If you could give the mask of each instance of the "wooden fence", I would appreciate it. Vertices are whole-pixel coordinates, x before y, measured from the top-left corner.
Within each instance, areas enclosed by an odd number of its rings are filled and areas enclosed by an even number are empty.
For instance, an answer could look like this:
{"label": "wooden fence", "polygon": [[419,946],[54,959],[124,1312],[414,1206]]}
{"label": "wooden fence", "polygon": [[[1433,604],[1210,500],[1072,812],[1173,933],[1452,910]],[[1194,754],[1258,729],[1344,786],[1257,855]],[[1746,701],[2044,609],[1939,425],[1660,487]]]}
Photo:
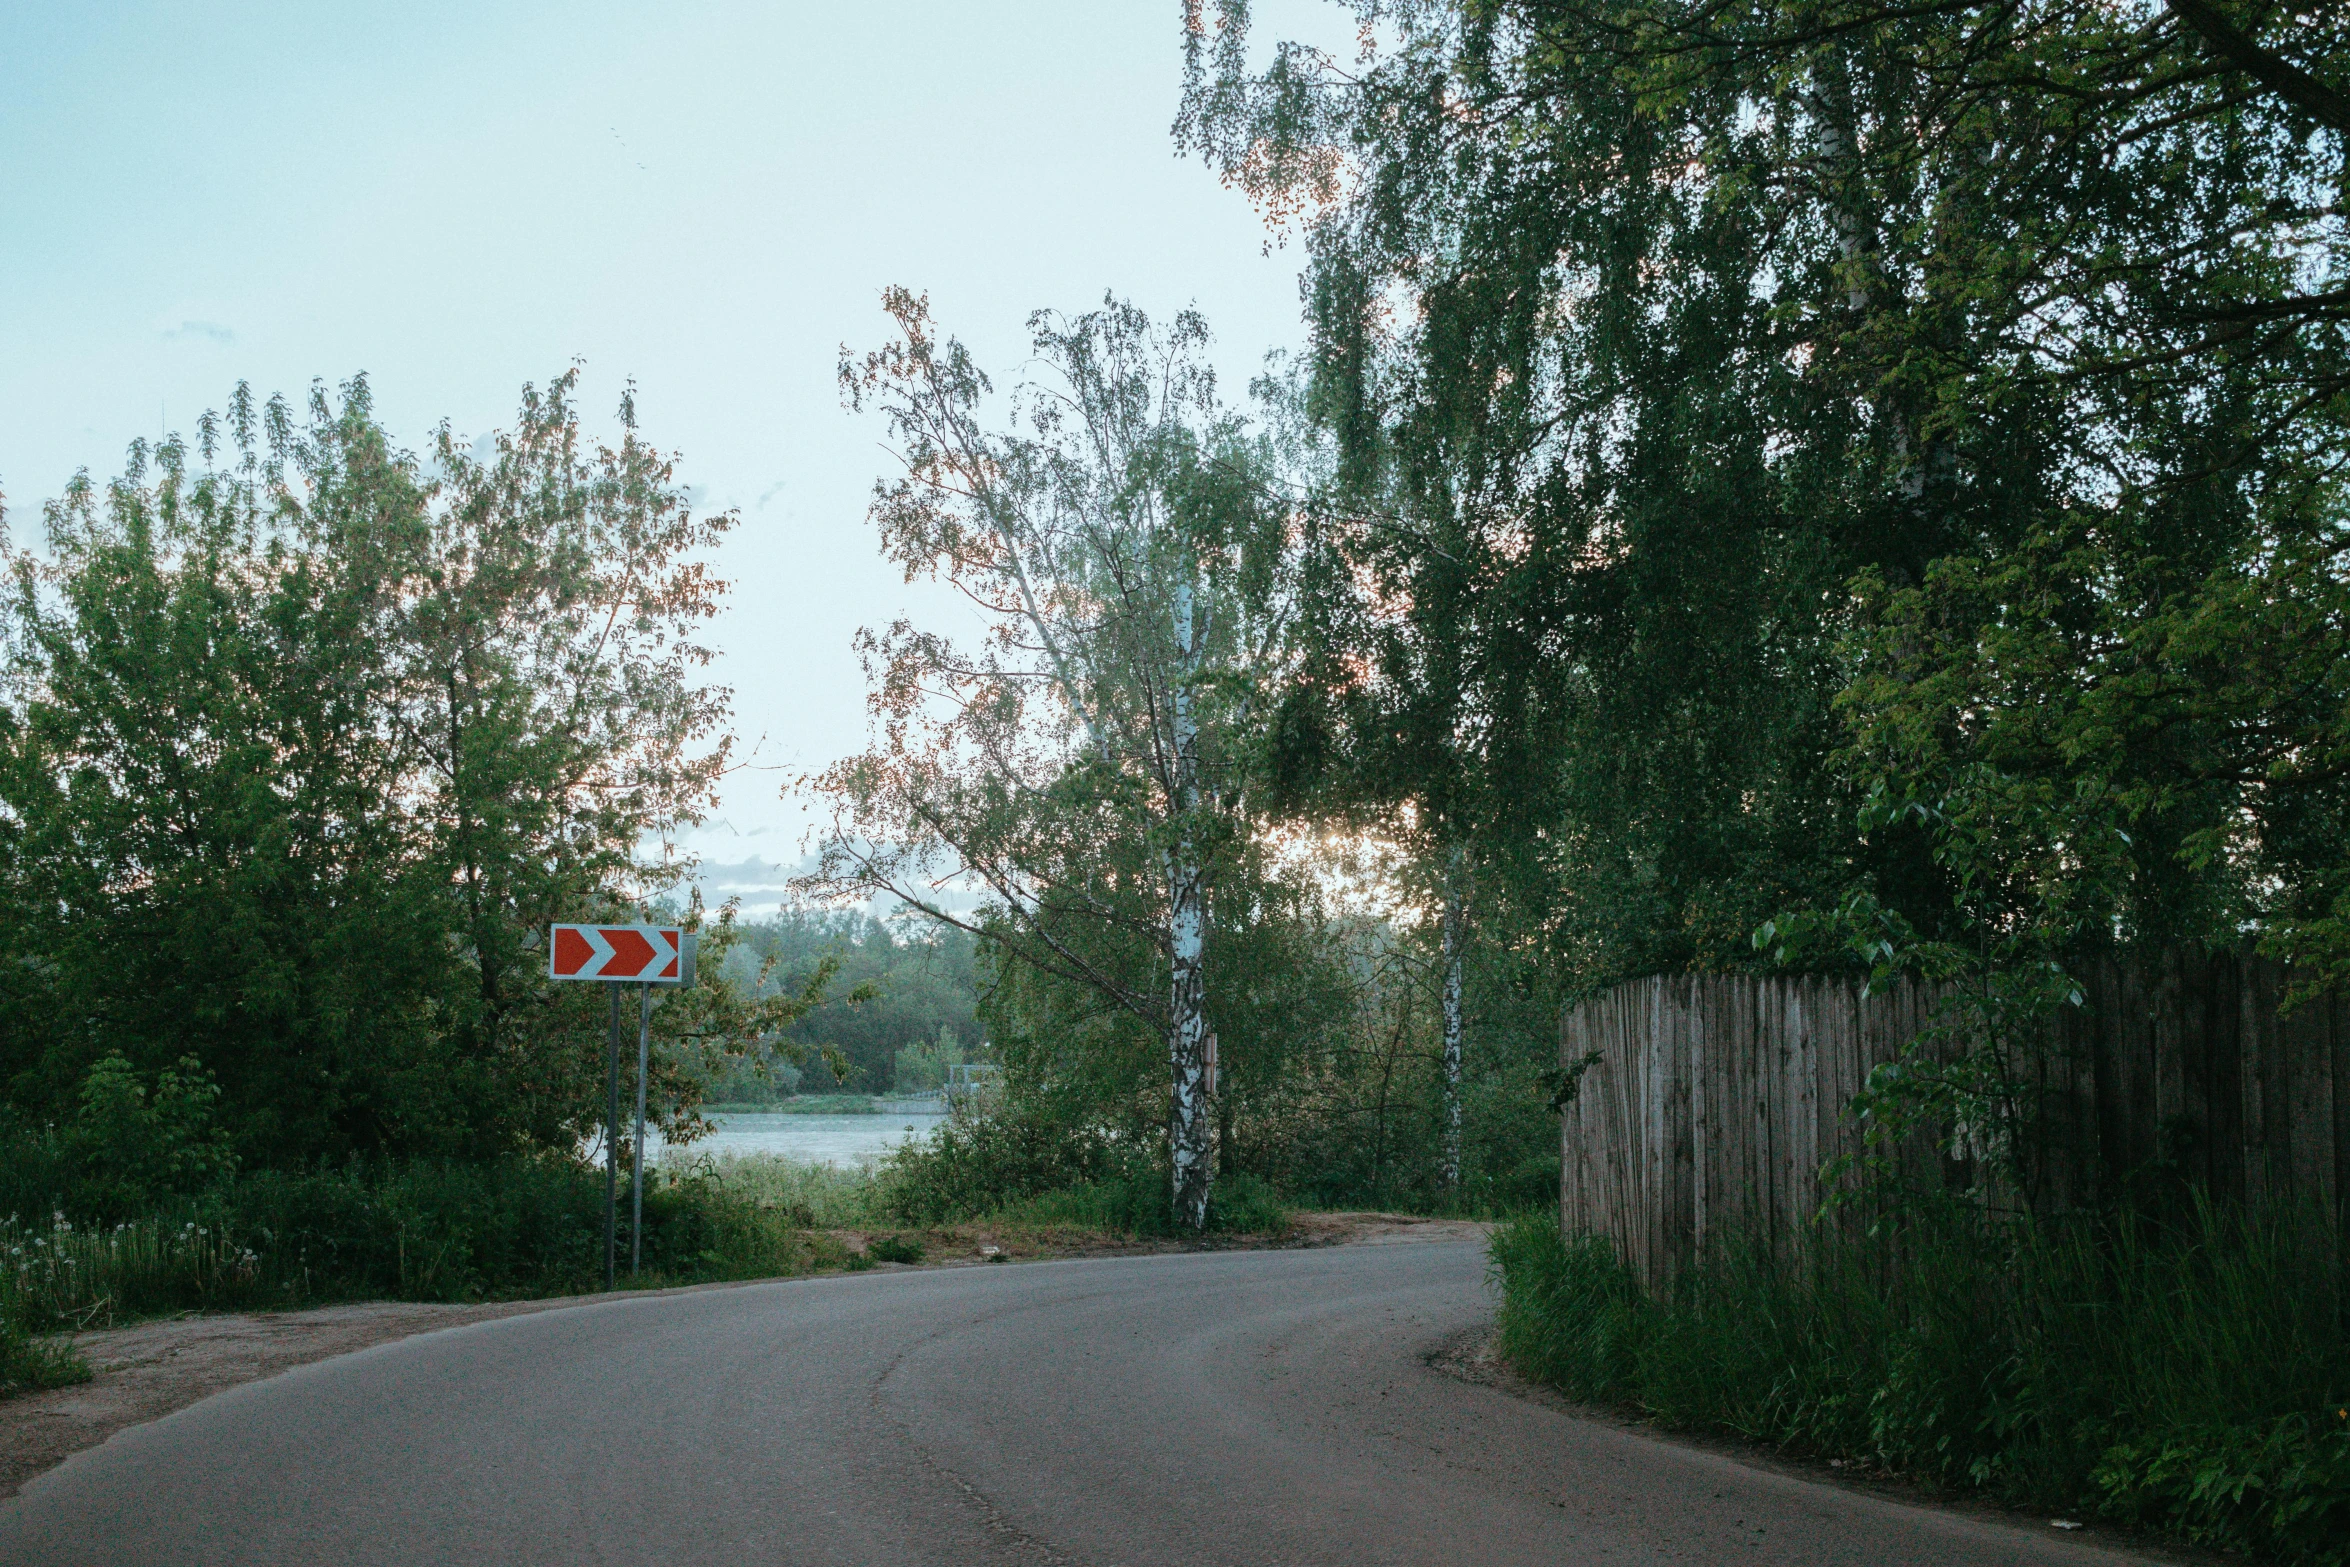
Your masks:
{"label": "wooden fence", "polygon": [[[1562,1023],[1562,1064],[1598,1053],[1563,1118],[1562,1225],[1611,1236],[1644,1279],[1658,1285],[1712,1241],[1737,1233],[1792,1245],[1822,1209],[1822,1166],[1861,1145],[1848,1105],[1876,1065],[1895,1059],[1931,1022],[1937,996],[1915,983],[1863,998],[1857,983],[1812,977],[1662,976],[1629,982],[1568,1011]],[[2062,1016],[2047,1049],[2035,1052],[2035,1197],[2056,1208],[2109,1200],[2154,1181],[2193,1184],[2227,1205],[2278,1196],[2321,1198],[2350,1229],[2350,1003],[2334,992],[2282,1012],[2290,975],[2272,962],[2228,955],[2170,954],[2143,964],[2105,963],[2085,975],[2087,1005]],[[1945,1139],[1918,1138],[1899,1155],[1911,1181],[1977,1183],[1984,1171],[1949,1157]]]}

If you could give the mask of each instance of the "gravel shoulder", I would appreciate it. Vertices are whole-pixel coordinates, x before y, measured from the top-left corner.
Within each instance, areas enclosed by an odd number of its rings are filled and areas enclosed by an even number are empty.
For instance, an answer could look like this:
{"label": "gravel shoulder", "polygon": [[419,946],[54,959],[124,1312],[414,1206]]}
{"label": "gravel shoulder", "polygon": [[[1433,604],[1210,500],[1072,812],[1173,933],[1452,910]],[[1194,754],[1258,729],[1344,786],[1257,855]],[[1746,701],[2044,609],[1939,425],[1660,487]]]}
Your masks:
{"label": "gravel shoulder", "polygon": [[[129,1427],[156,1420],[216,1393],[305,1365],[410,1336],[495,1319],[616,1299],[734,1289],[741,1283],[715,1283],[662,1291],[632,1291],[477,1304],[370,1302],[286,1312],[189,1316],[73,1335],[73,1342],[94,1373],[89,1383],[0,1401],[0,1497],[12,1496],[31,1478]],[[925,1232],[926,1268],[1099,1256],[1144,1255],[1203,1249],[1200,1243],[1119,1240],[1083,1231],[997,1232],[984,1226]],[[1382,1213],[1302,1213],[1286,1236],[1209,1241],[1210,1249],[1260,1249],[1483,1239],[1487,1225]],[[832,1232],[853,1256],[865,1252],[868,1237],[863,1231]],[[910,1271],[907,1265],[874,1263],[870,1271]]]}

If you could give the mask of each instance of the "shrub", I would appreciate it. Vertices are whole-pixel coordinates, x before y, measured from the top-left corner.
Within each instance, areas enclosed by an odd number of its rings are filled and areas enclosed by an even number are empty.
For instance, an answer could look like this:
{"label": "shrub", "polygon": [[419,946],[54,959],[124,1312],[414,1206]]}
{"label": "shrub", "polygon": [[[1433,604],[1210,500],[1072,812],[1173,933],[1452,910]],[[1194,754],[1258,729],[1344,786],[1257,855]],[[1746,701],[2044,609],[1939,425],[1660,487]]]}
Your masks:
{"label": "shrub", "polygon": [[[602,1174],[566,1161],[517,1157],[503,1161],[362,1163],[329,1170],[248,1174],[154,1215],[110,1224],[82,1224],[60,1211],[42,1222],[0,1221],[0,1313],[29,1326],[95,1326],[166,1311],[246,1309],[365,1297],[449,1301],[575,1292],[600,1286],[603,1260]],[[764,1206],[757,1197],[713,1178],[650,1179],[644,1209],[644,1266],[661,1282],[759,1277],[803,1270],[812,1258],[797,1213]],[[629,1217],[624,1189],[619,1222],[621,1261],[627,1263]]]}
{"label": "shrub", "polygon": [[875,1261],[904,1264],[918,1264],[924,1259],[925,1251],[921,1243],[912,1237],[895,1234],[887,1234],[875,1238],[868,1244],[867,1252]]}
{"label": "shrub", "polygon": [[2350,1303],[2338,1237],[2327,1215],[2293,1209],[2233,1218],[2200,1207],[2174,1226],[2115,1220],[2045,1227],[1953,1210],[1921,1211],[1894,1237],[1857,1240],[1822,1231],[1807,1260],[1791,1264],[1752,1246],[1726,1245],[1685,1272],[1661,1298],[1644,1290],[1605,1239],[1562,1237],[1548,1216],[1528,1216],[1497,1231],[1491,1257],[1504,1294],[1498,1322],[1503,1350],[1525,1373],[1586,1399],[1629,1407],[1673,1426],[1720,1429],[1788,1448],[1853,1458],[2018,1505],[2083,1510],[2200,1543],[2337,1567],[2350,1559]]}
{"label": "shrub", "polygon": [[[980,1218],[1032,1226],[1068,1226],[1126,1235],[1161,1236],[1179,1233],[1171,1202],[1171,1176],[1155,1152],[1092,1130],[1066,1127],[1036,1115],[1010,1110],[988,1115],[955,1114],[925,1142],[909,1142],[895,1150],[878,1171],[878,1200],[883,1211],[905,1223],[938,1224]],[[1233,1233],[1272,1233],[1287,1229],[1289,1213],[1269,1184],[1253,1174],[1238,1172],[1218,1177],[1210,1206],[1208,1230]]]}
{"label": "shrub", "polygon": [[1134,1167],[1148,1162],[1140,1152],[1091,1129],[1069,1126],[1035,1114],[976,1115],[958,1111],[924,1140],[900,1144],[879,1167],[880,1201],[885,1212],[910,1224],[950,1223],[981,1216],[1043,1195],[1091,1184],[1120,1181],[1140,1173]]}

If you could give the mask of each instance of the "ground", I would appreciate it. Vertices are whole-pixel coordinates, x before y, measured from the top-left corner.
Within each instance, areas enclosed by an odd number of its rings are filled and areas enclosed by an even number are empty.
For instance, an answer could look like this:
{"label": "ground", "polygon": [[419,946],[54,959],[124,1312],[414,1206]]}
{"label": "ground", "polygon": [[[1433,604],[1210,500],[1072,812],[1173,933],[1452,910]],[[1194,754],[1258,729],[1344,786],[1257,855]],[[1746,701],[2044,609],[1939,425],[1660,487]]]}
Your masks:
{"label": "ground", "polygon": [[[14,1494],[27,1480],[127,1427],[153,1421],[226,1388],[272,1376],[294,1367],[438,1329],[611,1298],[593,1295],[466,1305],[380,1301],[289,1312],[189,1316],[76,1335],[73,1341],[95,1374],[89,1383],[0,1402],[0,1498]],[[1161,1253],[1199,1248],[1177,1240],[1122,1240],[1076,1229],[1014,1232],[968,1225],[924,1232],[925,1268],[983,1265],[999,1255],[1008,1261]],[[1217,1239],[1212,1246],[1316,1246],[1483,1237],[1484,1225],[1389,1213],[1300,1213],[1285,1237]],[[832,1232],[852,1254],[863,1254],[869,1237],[862,1231]],[[738,1284],[717,1284],[658,1294],[739,1288]]]}

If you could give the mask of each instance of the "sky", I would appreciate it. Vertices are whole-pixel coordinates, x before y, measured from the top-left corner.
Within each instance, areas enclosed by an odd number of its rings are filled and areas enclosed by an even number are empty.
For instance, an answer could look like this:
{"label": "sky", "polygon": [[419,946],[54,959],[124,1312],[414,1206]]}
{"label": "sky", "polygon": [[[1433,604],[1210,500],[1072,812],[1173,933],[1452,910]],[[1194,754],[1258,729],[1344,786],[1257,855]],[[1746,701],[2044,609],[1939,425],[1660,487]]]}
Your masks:
{"label": "sky", "polygon": [[[0,485],[17,540],[36,538],[39,507],[80,468],[111,475],[131,438],[187,430],[242,379],[264,395],[368,375],[380,416],[414,448],[442,418],[473,436],[510,421],[520,387],[583,363],[582,403],[607,431],[625,381],[637,382],[640,420],[706,507],[741,512],[717,563],[734,584],[713,679],[734,689],[739,758],[714,818],[689,836],[711,892],[770,908],[813,820],[782,784],[860,747],[865,693],[850,643],[859,626],[960,613],[936,588],[909,586],[878,556],[864,501],[890,462],[879,427],[840,408],[837,355],[882,341],[881,288],[911,285],[1004,385],[1025,364],[1030,310],[1087,308],[1112,289],[1158,315],[1196,304],[1216,331],[1219,371],[1234,396],[1270,351],[1299,341],[1298,254],[1169,135],[1181,86],[1180,0],[778,4],[310,4],[14,4],[0,9]],[[1351,37],[1340,7],[1298,0],[1257,7],[1266,34]]]}

